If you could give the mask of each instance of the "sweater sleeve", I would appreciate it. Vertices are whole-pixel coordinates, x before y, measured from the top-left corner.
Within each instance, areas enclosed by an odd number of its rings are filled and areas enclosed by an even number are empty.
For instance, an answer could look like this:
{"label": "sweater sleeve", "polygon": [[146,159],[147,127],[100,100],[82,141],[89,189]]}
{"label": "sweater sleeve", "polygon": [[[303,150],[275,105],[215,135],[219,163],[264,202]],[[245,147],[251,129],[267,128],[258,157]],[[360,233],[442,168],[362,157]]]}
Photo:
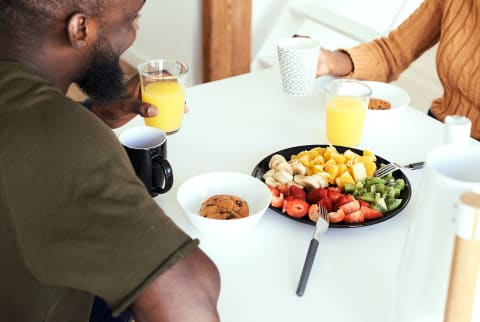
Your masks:
{"label": "sweater sleeve", "polygon": [[354,67],[354,72],[348,75],[352,78],[373,80],[389,82],[397,79],[400,73],[403,71],[424,52],[435,45],[439,41],[441,26],[441,16],[443,0],[425,0],[415,12],[396,29],[390,32],[388,36],[377,39],[370,42],[353,47],[349,49],[344,49],[351,57]]}

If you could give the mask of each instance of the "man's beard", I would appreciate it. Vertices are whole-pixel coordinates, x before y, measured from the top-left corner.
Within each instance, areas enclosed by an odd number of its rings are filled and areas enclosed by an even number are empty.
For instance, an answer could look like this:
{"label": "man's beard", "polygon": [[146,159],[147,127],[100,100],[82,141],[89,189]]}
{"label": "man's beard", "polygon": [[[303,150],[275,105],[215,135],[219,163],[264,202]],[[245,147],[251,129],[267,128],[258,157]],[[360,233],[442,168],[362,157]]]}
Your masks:
{"label": "man's beard", "polygon": [[125,92],[124,75],[119,62],[119,56],[114,54],[113,50],[107,40],[103,35],[100,35],[95,44],[93,50],[93,54],[84,76],[77,81],[78,86],[89,96],[94,99],[104,102],[110,102],[121,98]]}

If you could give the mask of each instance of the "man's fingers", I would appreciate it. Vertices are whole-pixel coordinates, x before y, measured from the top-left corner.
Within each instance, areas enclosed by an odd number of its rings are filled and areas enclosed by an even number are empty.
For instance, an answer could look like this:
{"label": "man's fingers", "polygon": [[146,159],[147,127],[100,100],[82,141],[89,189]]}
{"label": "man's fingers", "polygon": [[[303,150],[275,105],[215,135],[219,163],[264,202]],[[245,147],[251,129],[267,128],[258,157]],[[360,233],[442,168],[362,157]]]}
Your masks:
{"label": "man's fingers", "polygon": [[158,109],[153,105],[148,104],[146,103],[142,103],[141,108],[140,106],[139,113],[137,113],[141,115],[144,117],[153,117],[158,115]]}
{"label": "man's fingers", "polygon": [[136,74],[126,82],[127,96],[132,97],[137,99],[141,99],[140,79],[138,74]]}
{"label": "man's fingers", "polygon": [[[157,116],[158,112],[157,108],[153,105],[142,102],[136,99],[128,99],[117,103],[121,107],[116,109],[119,114],[138,114],[144,117],[148,117]],[[116,110],[115,109],[112,105],[112,110]]]}

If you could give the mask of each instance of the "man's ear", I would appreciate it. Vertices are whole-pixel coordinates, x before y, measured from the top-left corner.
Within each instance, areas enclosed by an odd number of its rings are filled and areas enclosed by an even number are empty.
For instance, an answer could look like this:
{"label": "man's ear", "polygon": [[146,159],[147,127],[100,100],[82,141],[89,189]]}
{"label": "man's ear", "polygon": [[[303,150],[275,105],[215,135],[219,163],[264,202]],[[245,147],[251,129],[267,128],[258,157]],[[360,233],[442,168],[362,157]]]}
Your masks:
{"label": "man's ear", "polygon": [[69,18],[68,23],[68,34],[69,40],[72,46],[77,49],[84,48],[88,46],[89,42],[93,43],[95,39],[95,28],[93,24],[88,20],[91,20],[86,14],[82,13],[75,13]]}

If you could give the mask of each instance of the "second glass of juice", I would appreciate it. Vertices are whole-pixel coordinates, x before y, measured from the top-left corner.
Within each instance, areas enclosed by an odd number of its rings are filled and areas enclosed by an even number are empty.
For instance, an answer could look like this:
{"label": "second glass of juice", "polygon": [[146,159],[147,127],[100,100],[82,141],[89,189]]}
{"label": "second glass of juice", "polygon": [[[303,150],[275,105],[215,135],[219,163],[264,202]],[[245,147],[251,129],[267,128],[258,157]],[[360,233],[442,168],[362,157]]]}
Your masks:
{"label": "second glass of juice", "polygon": [[177,131],[181,125],[184,113],[186,81],[189,70],[187,65],[176,60],[156,59],[140,64],[138,67],[141,85],[142,101],[156,106],[158,110],[158,115],[154,117],[147,117],[144,119],[147,126],[155,127],[169,134]]}
{"label": "second glass of juice", "polygon": [[359,81],[347,79],[336,79],[327,84],[326,88],[326,132],[328,141],[333,145],[350,146],[355,146],[359,144],[361,139],[365,121],[369,101],[372,91],[369,86]]}

